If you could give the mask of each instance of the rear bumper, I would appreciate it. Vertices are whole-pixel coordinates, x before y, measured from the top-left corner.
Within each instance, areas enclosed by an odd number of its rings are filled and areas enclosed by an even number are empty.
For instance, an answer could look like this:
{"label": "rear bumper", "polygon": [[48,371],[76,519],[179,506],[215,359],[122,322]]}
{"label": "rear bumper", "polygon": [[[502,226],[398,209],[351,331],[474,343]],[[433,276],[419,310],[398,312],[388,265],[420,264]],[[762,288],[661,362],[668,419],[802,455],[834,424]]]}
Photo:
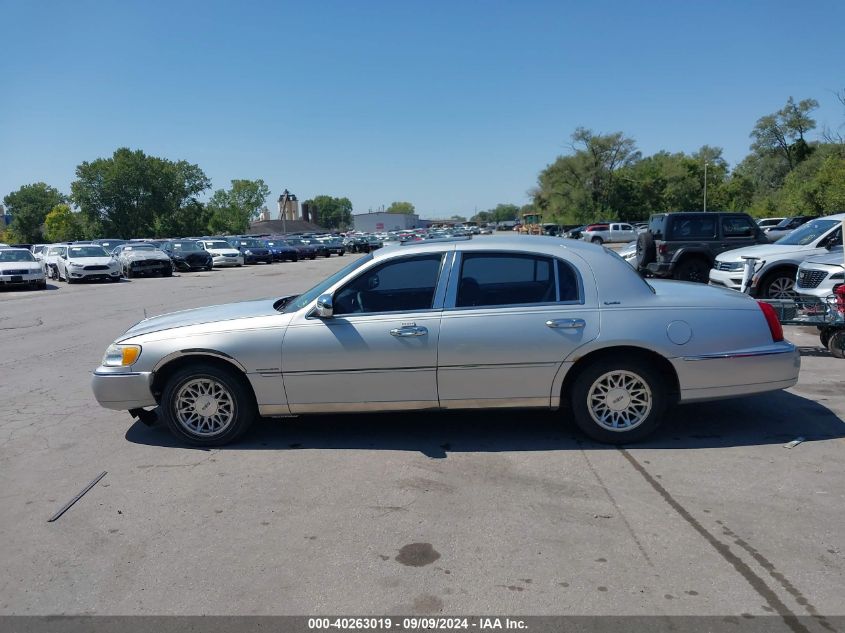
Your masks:
{"label": "rear bumper", "polygon": [[727,398],[762,393],[791,387],[797,383],[800,369],[800,355],[793,343],[779,342],[766,347],[715,354],[675,358],[671,361],[677,373],[681,390],[679,399],[682,403]]}
{"label": "rear bumper", "polygon": [[151,390],[152,372],[115,373],[108,368],[100,367],[92,373],[91,386],[95,397],[99,404],[105,408],[119,410],[156,406],[156,402]]}

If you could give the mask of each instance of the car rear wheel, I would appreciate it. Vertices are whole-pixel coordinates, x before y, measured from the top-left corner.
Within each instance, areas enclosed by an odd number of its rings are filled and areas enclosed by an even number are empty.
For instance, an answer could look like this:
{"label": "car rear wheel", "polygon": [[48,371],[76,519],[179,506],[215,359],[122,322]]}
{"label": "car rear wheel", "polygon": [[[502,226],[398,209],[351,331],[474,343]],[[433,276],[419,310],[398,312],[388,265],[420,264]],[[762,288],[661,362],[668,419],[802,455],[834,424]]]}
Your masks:
{"label": "car rear wheel", "polygon": [[691,257],[680,262],[677,266],[674,273],[673,278],[679,280],[700,283],[707,283],[709,278],[709,271],[710,267],[706,261],[698,257]]}
{"label": "car rear wheel", "polygon": [[600,237],[593,237],[591,240],[592,243],[595,244],[599,245],[603,244],[603,239]]}
{"label": "car rear wheel", "polygon": [[661,422],[668,403],[666,386],[658,373],[648,364],[637,359],[626,360],[609,358],[594,362],[581,371],[572,385],[571,396],[572,411],[577,425],[589,437],[602,443],[621,444],[639,441],[654,432]]}
{"label": "car rear wheel", "polygon": [[794,289],[795,270],[783,269],[771,273],[764,277],[758,288],[758,297],[765,299],[793,299],[797,298],[797,294]]}
{"label": "car rear wheel", "polygon": [[247,387],[233,372],[212,364],[198,363],[178,370],[168,381],[163,392],[160,408],[161,414],[171,431],[176,437],[193,445],[208,446],[221,446],[234,441],[244,434],[256,416],[254,400]]}

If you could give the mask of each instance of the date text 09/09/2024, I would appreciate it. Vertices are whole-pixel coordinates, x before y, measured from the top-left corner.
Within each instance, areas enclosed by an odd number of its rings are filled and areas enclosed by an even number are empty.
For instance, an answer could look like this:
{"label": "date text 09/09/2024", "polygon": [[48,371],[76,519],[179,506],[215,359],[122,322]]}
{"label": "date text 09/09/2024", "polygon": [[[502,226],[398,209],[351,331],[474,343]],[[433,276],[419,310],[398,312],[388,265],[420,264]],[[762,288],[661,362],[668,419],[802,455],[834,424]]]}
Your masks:
{"label": "date text 09/09/2024", "polygon": [[399,618],[377,617],[339,617],[335,618],[309,618],[307,624],[308,630],[404,630],[408,631],[417,630],[448,630],[452,629],[461,630],[519,630],[528,628],[524,620],[498,617],[481,617],[475,618],[457,617],[453,618],[445,617],[411,617]]}

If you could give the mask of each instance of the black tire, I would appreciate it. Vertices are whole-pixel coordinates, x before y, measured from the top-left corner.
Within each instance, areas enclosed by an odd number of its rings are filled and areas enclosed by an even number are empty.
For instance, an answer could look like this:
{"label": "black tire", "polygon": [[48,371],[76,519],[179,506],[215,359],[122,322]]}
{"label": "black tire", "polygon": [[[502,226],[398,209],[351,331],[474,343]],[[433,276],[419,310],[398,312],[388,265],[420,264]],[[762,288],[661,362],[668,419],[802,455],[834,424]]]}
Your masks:
{"label": "black tire", "polygon": [[65,275],[65,280],[68,285],[75,283],[71,278],[69,273],[66,268]]}
{"label": "black tire", "polygon": [[311,260],[315,260],[317,256],[316,254],[312,254],[309,258]]}
{"label": "black tire", "polygon": [[45,278],[44,280],[39,281],[36,285],[36,289],[41,290],[46,290],[47,286],[47,282]]}
{"label": "black tire", "polygon": [[757,288],[756,296],[762,299],[792,299],[797,298],[797,294],[794,290],[794,283],[797,269],[782,268],[768,273],[761,281]]}
{"label": "black tire", "polygon": [[[228,370],[213,364],[199,362],[179,369],[168,380],[164,388],[159,409],[159,415],[166,423],[172,434],[182,441],[195,446],[221,446],[235,441],[244,434],[257,416],[254,397],[242,378],[237,375],[234,370]],[[230,396],[232,403],[232,419],[224,429],[218,433],[203,435],[192,431],[178,419],[176,408],[178,395],[183,386],[192,381],[202,379],[213,381],[223,386]]]}
{"label": "black tire", "polygon": [[162,273],[161,273],[163,277],[172,277],[173,274],[173,270],[171,268],[170,270],[162,271]]}
{"label": "black tire", "polygon": [[819,337],[821,346],[827,348],[833,330],[825,328],[819,330]]}
{"label": "black tire", "polygon": [[828,349],[833,356],[838,359],[845,359],[845,330],[840,329],[830,333],[827,345]]}
{"label": "black tire", "polygon": [[675,268],[673,278],[677,280],[700,283],[708,283],[710,266],[707,261],[699,257],[688,257],[680,262]]}
{"label": "black tire", "polygon": [[599,245],[602,245],[603,243],[603,239],[600,237],[596,236],[591,239],[591,243]]}
{"label": "black tire", "polygon": [[128,279],[130,279],[132,278],[132,274],[131,269],[132,268],[126,267],[124,271],[124,277]]}
{"label": "black tire", "polygon": [[[601,359],[591,363],[579,371],[570,391],[570,405],[576,424],[589,437],[599,442],[617,445],[640,441],[654,432],[661,423],[668,404],[667,388],[661,376],[649,363],[637,358],[626,359],[623,357],[618,359],[610,358]],[[610,372],[624,372],[634,377],[647,387],[651,395],[650,407],[644,419],[638,422],[629,430],[612,431],[593,418],[589,406],[590,394],[594,384]]]}
{"label": "black tire", "polygon": [[646,269],[649,264],[656,261],[656,247],[653,234],[649,231],[645,231],[638,236],[636,247],[636,261],[638,270]]}
{"label": "black tire", "polygon": [[299,258],[298,253],[292,256],[291,261],[296,262],[297,262]]}
{"label": "black tire", "polygon": [[338,255],[340,256],[344,256],[345,252],[344,250],[341,250]]}

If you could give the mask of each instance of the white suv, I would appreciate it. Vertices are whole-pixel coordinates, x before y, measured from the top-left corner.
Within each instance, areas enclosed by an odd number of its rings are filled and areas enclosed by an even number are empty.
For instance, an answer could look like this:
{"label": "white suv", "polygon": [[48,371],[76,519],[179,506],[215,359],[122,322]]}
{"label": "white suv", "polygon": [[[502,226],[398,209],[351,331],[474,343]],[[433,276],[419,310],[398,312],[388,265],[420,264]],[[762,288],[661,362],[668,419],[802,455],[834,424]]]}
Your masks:
{"label": "white suv", "polygon": [[845,256],[841,247],[832,250],[825,255],[813,256],[808,258],[800,264],[796,278],[795,290],[802,299],[814,299],[823,300],[833,295],[836,290],[845,283]]}
{"label": "white suv", "polygon": [[828,250],[842,244],[842,223],[845,214],[838,214],[809,221],[772,244],[754,246],[727,251],[717,256],[709,275],[710,284],[740,290],[744,271],[744,256],[758,258],[749,292],[754,296],[766,299],[788,299],[796,297],[795,280],[799,265],[808,257],[826,254]]}

